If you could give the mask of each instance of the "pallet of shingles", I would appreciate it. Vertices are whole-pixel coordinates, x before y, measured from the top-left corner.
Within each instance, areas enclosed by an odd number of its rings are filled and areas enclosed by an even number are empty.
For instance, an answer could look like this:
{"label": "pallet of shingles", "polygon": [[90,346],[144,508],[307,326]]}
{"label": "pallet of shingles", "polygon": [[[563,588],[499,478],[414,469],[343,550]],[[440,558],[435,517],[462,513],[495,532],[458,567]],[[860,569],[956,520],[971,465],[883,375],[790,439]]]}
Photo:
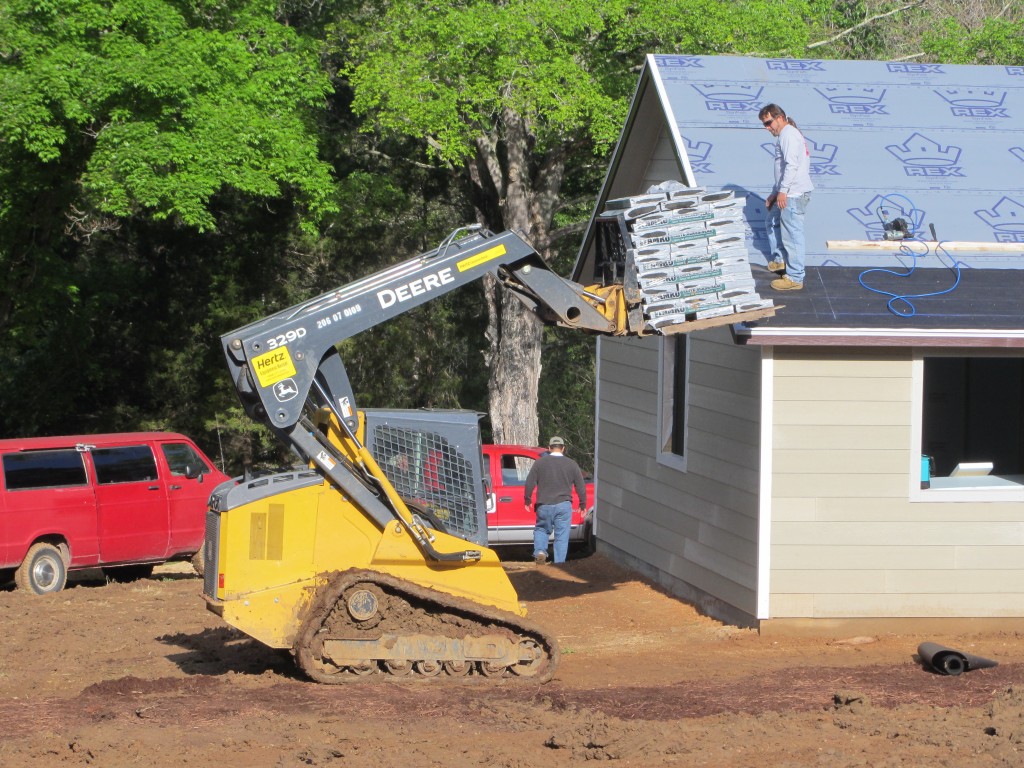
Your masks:
{"label": "pallet of shingles", "polygon": [[635,277],[648,330],[659,331],[694,321],[771,309],[774,305],[772,299],[762,299],[756,290],[746,246],[742,210],[745,200],[728,190],[709,192],[703,187],[680,187],[607,201],[604,214],[624,217],[629,233],[626,271]]}

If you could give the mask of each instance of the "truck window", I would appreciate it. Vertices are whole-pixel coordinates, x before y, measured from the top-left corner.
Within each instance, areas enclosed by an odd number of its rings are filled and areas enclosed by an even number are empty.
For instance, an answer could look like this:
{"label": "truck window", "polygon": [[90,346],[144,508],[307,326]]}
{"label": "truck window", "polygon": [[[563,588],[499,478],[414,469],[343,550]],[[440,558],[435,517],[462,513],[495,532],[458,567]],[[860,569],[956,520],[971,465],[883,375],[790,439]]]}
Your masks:
{"label": "truck window", "polygon": [[109,448],[94,449],[92,453],[97,475],[97,480],[100,485],[119,483],[157,480],[158,476],[154,456],[149,446],[138,445]]}
{"label": "truck window", "polygon": [[3,466],[6,488],[10,491],[59,487],[81,486],[87,484],[87,478],[82,456],[78,451],[71,449],[49,450],[3,455]]}
{"label": "truck window", "polygon": [[185,443],[168,443],[160,446],[173,475],[185,475],[188,467],[203,474],[209,472],[210,468],[206,463],[190,445]]}
{"label": "truck window", "polygon": [[505,486],[525,486],[527,477],[531,468],[535,461],[534,457],[530,457],[519,455],[504,455],[501,460],[502,462],[502,481]]}

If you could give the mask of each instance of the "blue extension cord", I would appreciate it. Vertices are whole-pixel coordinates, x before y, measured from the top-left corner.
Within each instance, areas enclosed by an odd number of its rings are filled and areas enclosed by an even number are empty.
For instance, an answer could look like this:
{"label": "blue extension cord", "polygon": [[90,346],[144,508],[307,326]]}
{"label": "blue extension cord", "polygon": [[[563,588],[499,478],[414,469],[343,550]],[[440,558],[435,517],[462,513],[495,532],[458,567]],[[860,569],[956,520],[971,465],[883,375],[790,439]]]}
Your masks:
{"label": "blue extension cord", "polygon": [[[871,287],[864,283],[864,276],[873,272],[880,272],[900,277],[909,277],[917,269],[917,260],[928,255],[931,251],[929,244],[924,241],[915,239],[908,242],[916,242],[925,245],[926,251],[920,255],[907,245],[905,240],[900,246],[899,251],[903,254],[913,257],[913,263],[905,273],[883,268],[871,268],[864,271],[858,277],[861,286],[870,291],[891,297],[886,305],[890,312],[901,317],[913,317],[916,313],[916,309],[910,299],[917,299],[942,295],[953,291],[959,284],[961,277],[961,266],[968,266],[953,258],[942,246],[941,242],[935,244],[935,252],[938,257],[940,252],[946,255],[952,263],[948,267],[955,272],[956,278],[952,286],[944,290],[918,294],[898,294]],[[898,311],[894,305],[899,303],[905,304],[909,311],[903,312]]]}
{"label": "blue extension cord", "polygon": [[[917,267],[917,260],[930,254],[932,249],[927,242],[914,238],[909,241],[924,244],[926,249],[924,253],[918,254],[906,244],[908,241],[902,241],[899,250],[901,254],[910,256],[913,260],[911,265],[905,273],[883,268],[871,268],[864,271],[857,278],[862,287],[870,291],[891,297],[886,305],[890,312],[901,317],[913,317],[916,313],[916,306],[909,300],[943,295],[952,291],[959,285],[961,277],[961,266],[967,266],[950,255],[940,242],[935,243],[936,257],[942,251],[951,261],[949,268],[955,272],[956,278],[954,284],[945,290],[919,294],[898,294],[868,286],[864,281],[864,276],[875,271],[904,278],[913,274]],[[911,207],[908,215],[913,222],[913,213],[919,211],[911,200],[903,195],[895,195],[909,202]],[[900,312],[894,306],[899,303],[906,304],[908,312]],[[882,220],[883,210],[880,206],[878,212]],[[881,200],[889,200],[891,196],[882,196]]]}

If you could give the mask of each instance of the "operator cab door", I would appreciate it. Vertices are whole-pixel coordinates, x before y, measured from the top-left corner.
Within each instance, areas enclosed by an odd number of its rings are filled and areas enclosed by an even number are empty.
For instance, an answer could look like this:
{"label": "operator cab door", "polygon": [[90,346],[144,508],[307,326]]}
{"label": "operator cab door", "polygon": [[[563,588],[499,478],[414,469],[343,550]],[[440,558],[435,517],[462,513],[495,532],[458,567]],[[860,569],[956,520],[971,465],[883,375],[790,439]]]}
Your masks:
{"label": "operator cab door", "polygon": [[91,454],[96,476],[96,494],[99,512],[100,554],[102,563],[133,562],[166,558],[168,552],[169,536],[168,484],[159,476],[152,447],[148,443],[124,446],[93,448]]}
{"label": "operator cab door", "polygon": [[169,471],[168,492],[170,525],[169,541],[170,553],[198,551],[202,546],[205,533],[205,522],[209,496],[218,482],[210,482],[208,477],[214,470],[192,445],[186,442],[161,443],[160,450]]}

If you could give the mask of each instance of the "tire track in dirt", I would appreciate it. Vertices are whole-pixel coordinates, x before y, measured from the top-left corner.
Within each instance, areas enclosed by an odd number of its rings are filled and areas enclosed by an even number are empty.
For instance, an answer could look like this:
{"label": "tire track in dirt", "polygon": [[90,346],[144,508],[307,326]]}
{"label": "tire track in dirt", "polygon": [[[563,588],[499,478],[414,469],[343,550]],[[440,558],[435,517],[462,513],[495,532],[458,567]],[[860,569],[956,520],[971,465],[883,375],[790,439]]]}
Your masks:
{"label": "tire track in dirt", "polygon": [[855,668],[803,668],[743,678],[705,679],[654,687],[567,688],[556,681],[545,686],[516,680],[496,682],[482,679],[405,682],[363,680],[338,687],[292,680],[256,685],[213,677],[143,679],[127,677],[91,685],[74,698],[24,698],[0,702],[0,740],[41,731],[63,731],[76,726],[114,720],[189,727],[241,718],[270,717],[282,714],[357,715],[368,720],[393,720],[415,711],[417,718],[454,717],[462,721],[487,720],[495,707],[545,705],[557,711],[588,711],[623,720],[666,721],[735,714],[759,715],[768,712],[803,712],[828,709],[839,691],[869,699],[876,708],[894,708],[912,703],[942,708],[983,706],[1007,688],[1024,686],[1024,664],[1008,664],[951,678],[932,674],[912,664]]}

